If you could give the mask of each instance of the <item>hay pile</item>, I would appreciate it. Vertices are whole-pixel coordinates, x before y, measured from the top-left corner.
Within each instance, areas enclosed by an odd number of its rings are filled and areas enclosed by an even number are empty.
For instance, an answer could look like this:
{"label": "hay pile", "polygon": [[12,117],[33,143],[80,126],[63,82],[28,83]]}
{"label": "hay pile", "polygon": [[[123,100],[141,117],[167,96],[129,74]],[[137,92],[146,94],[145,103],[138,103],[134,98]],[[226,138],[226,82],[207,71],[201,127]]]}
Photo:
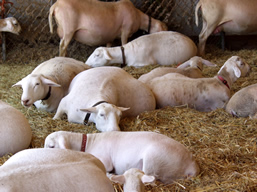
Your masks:
{"label": "hay pile", "polygon": [[[152,131],[161,133],[175,139],[185,145],[194,155],[201,168],[201,173],[197,177],[186,180],[178,180],[172,184],[167,185],[157,182],[156,186],[147,186],[147,191],[155,192],[166,191],[250,191],[256,191],[257,181],[257,131],[256,127],[257,121],[249,118],[234,118],[221,109],[206,113],[187,108],[186,106],[172,108],[170,107],[149,112],[145,112],[134,118],[126,118],[122,120],[120,126],[123,131]],[[39,111],[32,107],[28,109],[23,107],[20,103],[21,89],[17,88],[11,88],[12,85],[31,72],[38,64],[55,56],[58,54],[58,45],[43,45],[39,47],[33,47],[25,46],[21,44],[9,51],[7,56],[8,61],[4,63],[0,62],[0,99],[8,103],[23,112],[29,121],[33,132],[31,147],[36,148],[43,147],[45,137],[52,132],[62,130],[86,133],[97,132],[93,123],[88,126],[68,123],[66,120],[52,120],[53,114]],[[252,71],[249,76],[238,79],[232,87],[232,92],[237,91],[244,87],[257,82],[257,50],[244,50],[236,52],[226,51],[224,52],[214,47],[208,47],[207,51],[208,53],[205,58],[217,64],[216,68],[205,67],[203,72],[206,77],[213,77],[226,60],[233,55],[238,55],[245,59],[252,66]],[[142,68],[136,69],[132,67],[127,67],[124,69],[137,78],[141,75],[158,66],[149,66]],[[70,53],[70,57],[85,61],[87,55],[81,52],[77,54]],[[0,165],[4,163],[12,154],[0,158]],[[116,191],[122,191],[121,185],[115,185]]]}

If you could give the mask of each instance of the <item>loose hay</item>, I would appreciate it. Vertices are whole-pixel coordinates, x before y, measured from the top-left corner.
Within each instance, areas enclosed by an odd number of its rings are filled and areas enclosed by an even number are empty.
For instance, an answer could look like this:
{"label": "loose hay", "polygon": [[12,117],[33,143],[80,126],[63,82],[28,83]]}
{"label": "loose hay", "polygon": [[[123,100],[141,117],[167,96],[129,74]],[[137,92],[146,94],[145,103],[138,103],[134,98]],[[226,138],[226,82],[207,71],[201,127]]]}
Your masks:
{"label": "loose hay", "polygon": [[[123,131],[154,131],[171,137],[185,145],[194,155],[201,168],[201,173],[196,177],[185,180],[178,180],[172,184],[167,185],[157,182],[155,186],[147,186],[146,191],[156,192],[165,191],[194,191],[198,192],[205,191],[256,191],[257,181],[257,150],[256,145],[257,141],[256,120],[248,118],[234,118],[227,113],[222,108],[211,112],[199,112],[186,106],[180,107],[168,107],[149,112],[145,112],[134,118],[124,118],[121,122],[120,126]],[[65,120],[52,120],[54,114],[36,110],[34,107],[28,109],[23,107],[20,103],[21,89],[17,88],[11,88],[12,85],[31,72],[38,64],[55,56],[58,54],[58,45],[41,45],[40,47],[28,46],[20,44],[12,50],[9,50],[7,55],[8,61],[5,63],[0,62],[0,68],[1,86],[0,98],[11,105],[23,112],[29,121],[33,134],[31,148],[39,148],[44,146],[44,140],[47,135],[55,131],[62,130],[86,133],[98,132],[92,123],[87,126],[69,123]],[[205,58],[218,65],[218,67],[205,67],[203,72],[206,77],[210,77],[214,76],[227,59],[233,55],[238,55],[245,59],[252,67],[252,71],[249,76],[238,79],[232,87],[232,93],[233,93],[244,87],[257,82],[257,54],[256,50],[244,50],[235,52],[227,51],[224,52],[214,47],[208,47],[207,51],[208,53]],[[158,66],[148,66],[143,68],[125,67],[125,70],[137,78],[141,75]],[[85,57],[80,49],[80,54],[69,53],[71,57],[84,61]],[[4,163],[11,155],[11,153],[0,158],[0,165]],[[122,191],[122,187],[117,184],[113,184],[117,192]],[[21,60],[19,59],[22,54],[27,55],[26,59]]]}

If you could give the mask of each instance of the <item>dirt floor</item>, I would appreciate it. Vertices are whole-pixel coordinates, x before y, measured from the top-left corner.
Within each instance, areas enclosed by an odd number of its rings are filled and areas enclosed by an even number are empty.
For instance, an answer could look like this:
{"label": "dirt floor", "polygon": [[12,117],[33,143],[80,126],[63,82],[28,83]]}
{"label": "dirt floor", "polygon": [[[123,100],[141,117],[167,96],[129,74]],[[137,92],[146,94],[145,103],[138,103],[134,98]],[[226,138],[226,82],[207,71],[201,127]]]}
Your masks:
{"label": "dirt floor", "polygon": [[[165,108],[143,113],[136,117],[122,119],[120,125],[122,131],[154,131],[168,136],[180,142],[188,148],[194,155],[201,168],[201,173],[196,177],[184,180],[178,180],[171,184],[167,185],[157,182],[155,186],[147,186],[146,191],[156,192],[165,191],[165,192],[174,191],[256,191],[257,181],[257,120],[248,118],[234,118],[223,109],[219,109],[211,112],[200,112],[183,106],[181,107],[167,107]],[[55,131],[62,130],[86,133],[98,132],[93,124],[87,126],[69,123],[65,120],[53,120],[54,113],[39,111],[33,107],[27,109],[21,105],[20,100],[22,89],[11,86],[27,75],[39,64],[46,60],[58,55],[58,45],[54,44],[49,44],[37,46],[33,45],[18,44],[18,45],[7,50],[7,62],[0,61],[0,99],[6,102],[21,111],[28,119],[32,129],[33,135],[31,144],[31,148],[40,148],[44,146],[44,140],[47,135]],[[242,88],[252,84],[257,83],[257,50],[223,51],[215,47],[208,46],[205,58],[218,65],[217,67],[205,67],[203,72],[206,77],[211,77],[215,75],[227,59],[234,55],[240,56],[251,66],[252,70],[248,77],[242,77],[236,81],[231,88],[232,94]],[[69,56],[84,62],[93,49],[85,46],[74,46],[69,47]],[[130,73],[136,78],[158,66],[149,66],[142,68],[125,67],[124,69]],[[4,163],[13,154],[8,154],[0,159],[0,165]],[[114,185],[117,191],[122,191],[121,185]]]}

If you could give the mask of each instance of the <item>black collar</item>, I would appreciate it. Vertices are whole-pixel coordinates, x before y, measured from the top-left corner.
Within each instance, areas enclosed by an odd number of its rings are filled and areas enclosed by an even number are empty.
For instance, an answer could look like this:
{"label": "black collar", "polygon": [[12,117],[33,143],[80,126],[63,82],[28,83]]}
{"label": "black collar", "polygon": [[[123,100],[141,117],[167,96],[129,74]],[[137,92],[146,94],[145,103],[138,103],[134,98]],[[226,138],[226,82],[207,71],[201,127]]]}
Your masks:
{"label": "black collar", "polygon": [[198,65],[197,67],[201,72],[202,70]]}
{"label": "black collar", "polygon": [[49,86],[49,90],[46,96],[44,96],[46,97],[42,99],[42,101],[45,100],[49,99],[49,98],[51,95],[51,86]]}
{"label": "black collar", "polygon": [[121,69],[122,68],[126,66],[126,60],[124,51],[124,47],[122,45],[121,48],[123,62],[121,65]]}
{"label": "black collar", "polygon": [[[84,120],[84,125],[87,125],[88,121],[90,117],[91,113],[87,113]],[[105,103],[109,103],[105,101],[100,101],[96,103],[91,107],[94,107],[100,104]]]}

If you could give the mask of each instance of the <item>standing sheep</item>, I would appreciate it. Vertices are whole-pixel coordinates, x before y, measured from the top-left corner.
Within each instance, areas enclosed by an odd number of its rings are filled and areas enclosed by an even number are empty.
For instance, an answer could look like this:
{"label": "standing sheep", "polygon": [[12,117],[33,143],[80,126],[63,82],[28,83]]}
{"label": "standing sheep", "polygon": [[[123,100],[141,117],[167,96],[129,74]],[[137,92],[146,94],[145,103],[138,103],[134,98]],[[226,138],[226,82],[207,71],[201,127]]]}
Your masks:
{"label": "standing sheep", "polygon": [[218,108],[223,108],[230,97],[230,88],[235,81],[241,76],[246,76],[250,69],[249,65],[244,62],[239,56],[233,56],[229,58],[221,68],[216,76],[211,78],[202,78],[196,79],[190,78],[180,74],[173,73],[167,74],[161,77],[156,77],[148,84],[155,96],[158,109],[167,106],[171,106],[188,105],[188,107],[193,108],[200,111],[205,111],[205,112],[214,110]]}
{"label": "standing sheep", "polygon": [[202,16],[203,20],[202,29],[199,35],[199,43],[198,47],[199,55],[204,55],[205,51],[205,47],[207,39],[212,33],[216,34],[222,31],[226,32],[228,34],[235,34],[239,35],[248,34],[257,34],[257,16],[256,12],[257,6],[257,1],[255,0],[210,0],[199,0],[196,6],[195,11],[196,24],[198,27],[198,15],[197,13],[200,7],[202,11]]}
{"label": "standing sheep", "polygon": [[75,76],[79,73],[85,70],[90,68],[82,62],[76,60],[71,58],[61,57],[55,57],[38,65],[31,73],[21,80],[12,86],[18,86],[22,87],[23,91],[21,98],[21,104],[26,107],[29,107],[34,104],[36,108],[50,112],[54,112],[57,108],[61,99],[67,94],[70,83]]}
{"label": "standing sheep", "polygon": [[190,59],[191,57],[196,56],[197,48],[194,42],[188,37],[182,34],[176,32],[168,31],[164,31],[156,33],[142,36],[128,43],[121,47],[116,47],[110,48],[100,47],[96,49],[89,57],[86,62],[86,64],[92,67],[96,67],[113,64],[122,63],[128,65],[128,66],[141,67],[152,64],[167,65],[177,64],[182,63]]}
{"label": "standing sheep", "polygon": [[257,84],[253,84],[242,89],[237,92],[231,97],[226,106],[226,111],[234,116],[239,117],[246,117],[257,118]]}
{"label": "standing sheep", "polygon": [[0,156],[2,156],[6,154],[11,153],[13,154],[29,147],[31,141],[32,135],[31,129],[28,121],[24,115],[19,111],[6,103],[0,100],[0,114],[1,118],[0,123]]}
{"label": "standing sheep", "polygon": [[133,3],[129,0],[122,0],[115,2],[105,2],[93,0],[59,0],[50,8],[49,17],[49,24],[51,33],[53,33],[52,19],[52,15],[54,15],[58,26],[57,33],[61,39],[60,43],[59,52],[59,56],[66,56],[67,48],[72,38],[82,43],[92,46],[94,46],[112,43],[116,38],[121,38],[122,45],[126,44],[131,35],[140,29],[152,33],[167,30],[167,26],[159,20],[153,19],[134,7]]}

